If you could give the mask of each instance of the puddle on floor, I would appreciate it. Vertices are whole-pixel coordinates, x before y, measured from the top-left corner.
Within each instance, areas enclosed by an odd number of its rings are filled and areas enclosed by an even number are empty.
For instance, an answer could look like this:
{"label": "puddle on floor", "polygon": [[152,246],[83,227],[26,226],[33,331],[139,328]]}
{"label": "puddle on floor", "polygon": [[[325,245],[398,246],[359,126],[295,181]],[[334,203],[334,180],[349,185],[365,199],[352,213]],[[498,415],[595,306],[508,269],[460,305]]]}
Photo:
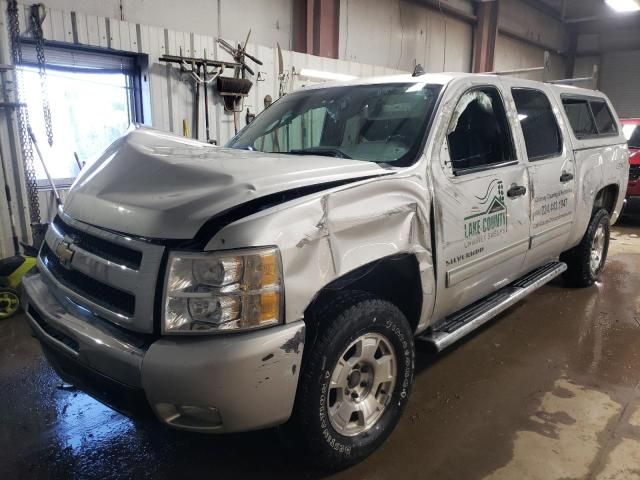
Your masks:
{"label": "puddle on floor", "polygon": [[621,413],[623,407],[602,392],[574,384],[564,377],[555,382],[553,390],[545,394],[537,411],[529,418],[530,423],[527,429],[517,433],[511,461],[485,478],[493,480],[511,479],[544,480],[588,477],[591,466],[596,459],[601,448],[599,437],[606,430],[608,423]]}

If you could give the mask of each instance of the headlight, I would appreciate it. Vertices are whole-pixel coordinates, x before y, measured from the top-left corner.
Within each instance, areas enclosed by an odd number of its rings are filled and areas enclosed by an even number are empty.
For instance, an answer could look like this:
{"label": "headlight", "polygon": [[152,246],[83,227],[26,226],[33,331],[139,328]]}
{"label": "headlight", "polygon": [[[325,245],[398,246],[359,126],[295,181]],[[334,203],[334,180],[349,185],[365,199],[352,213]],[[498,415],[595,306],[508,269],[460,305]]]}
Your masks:
{"label": "headlight", "polygon": [[166,333],[212,333],[220,331],[233,331],[254,329],[281,323],[283,317],[282,306],[283,296],[280,252],[275,248],[261,248],[249,250],[208,253],[172,252],[169,256],[165,288],[162,331]]}

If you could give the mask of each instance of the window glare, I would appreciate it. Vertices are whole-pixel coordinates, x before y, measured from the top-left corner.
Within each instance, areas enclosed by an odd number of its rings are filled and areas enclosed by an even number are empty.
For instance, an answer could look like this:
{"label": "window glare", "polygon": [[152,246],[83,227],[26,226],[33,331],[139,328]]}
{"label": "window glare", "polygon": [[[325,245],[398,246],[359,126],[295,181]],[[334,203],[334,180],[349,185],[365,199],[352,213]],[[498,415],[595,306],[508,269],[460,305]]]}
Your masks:
{"label": "window glare", "polygon": [[623,133],[627,141],[630,139],[634,131],[637,127],[637,125],[633,124],[626,124],[622,126],[623,130]]}
{"label": "window glare", "polygon": [[[106,147],[126,131],[130,122],[131,109],[127,75],[120,73],[98,73],[70,72],[51,69],[47,69],[47,87],[53,127],[53,147],[49,146],[47,139],[42,108],[42,97],[40,79],[37,68],[21,67],[24,87],[21,92],[21,100],[27,104],[30,123],[46,162],[49,172],[54,179],[73,179],[79,171],[73,152],[77,153],[81,162],[92,163]],[[37,179],[46,181],[46,175],[34,151],[34,163]]]}

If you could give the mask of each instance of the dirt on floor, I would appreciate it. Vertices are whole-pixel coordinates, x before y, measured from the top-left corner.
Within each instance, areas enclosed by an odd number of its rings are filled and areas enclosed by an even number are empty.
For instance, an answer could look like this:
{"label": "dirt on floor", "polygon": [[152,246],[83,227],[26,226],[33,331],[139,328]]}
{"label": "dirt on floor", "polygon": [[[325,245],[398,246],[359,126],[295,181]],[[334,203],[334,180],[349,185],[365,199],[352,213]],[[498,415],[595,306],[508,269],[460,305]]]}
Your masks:
{"label": "dirt on floor", "polygon": [[[401,423],[384,446],[363,463],[332,476],[339,479],[387,479],[410,478],[458,479],[575,479],[619,480],[640,479],[640,294],[640,220],[625,220],[613,229],[607,266],[599,284],[587,289],[566,289],[560,280],[546,286],[438,357],[419,346],[417,373],[412,396]],[[276,430],[213,437],[170,430],[152,421],[134,421],[120,415],[77,390],[66,388],[44,360],[38,343],[31,336],[23,315],[0,323],[0,478],[232,478],[322,478],[327,475],[309,470],[291,457],[280,441]]]}

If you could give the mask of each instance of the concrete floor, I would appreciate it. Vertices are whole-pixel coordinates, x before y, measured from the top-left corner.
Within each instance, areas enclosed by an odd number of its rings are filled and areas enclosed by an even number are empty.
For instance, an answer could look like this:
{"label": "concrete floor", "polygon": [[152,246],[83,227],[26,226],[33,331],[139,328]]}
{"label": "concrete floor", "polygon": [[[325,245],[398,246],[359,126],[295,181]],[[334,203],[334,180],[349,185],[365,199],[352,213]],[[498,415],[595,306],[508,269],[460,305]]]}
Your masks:
{"label": "concrete floor", "polygon": [[[628,221],[614,229],[607,266],[601,284],[585,290],[564,289],[560,282],[548,285],[457,346],[435,358],[425,351],[419,353],[416,380],[410,403],[398,428],[385,445],[364,463],[338,474],[334,478],[541,479],[589,478],[607,480],[640,479],[640,238],[640,221]],[[0,478],[143,478],[202,477],[321,478],[322,474],[307,470],[288,456],[274,431],[215,437],[171,431],[154,422],[135,422],[110,410],[79,391],[60,389],[60,381],[42,358],[39,346],[31,336],[22,316],[0,323]]]}

